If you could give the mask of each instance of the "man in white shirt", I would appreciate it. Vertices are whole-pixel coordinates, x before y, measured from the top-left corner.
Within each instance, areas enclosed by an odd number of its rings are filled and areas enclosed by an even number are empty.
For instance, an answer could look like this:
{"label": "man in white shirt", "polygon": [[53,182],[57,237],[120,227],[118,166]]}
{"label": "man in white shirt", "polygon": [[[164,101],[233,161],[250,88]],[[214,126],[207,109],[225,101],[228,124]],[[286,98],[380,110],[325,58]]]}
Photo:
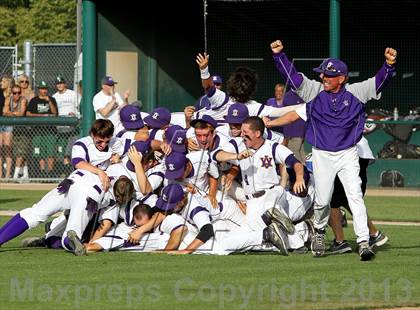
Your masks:
{"label": "man in white shirt", "polygon": [[115,128],[119,128],[120,117],[119,116],[119,111],[124,105],[128,104],[128,100],[130,92],[128,90],[123,93],[123,98],[114,90],[116,83],[111,76],[105,76],[102,80],[102,90],[95,95],[93,99],[93,104],[94,110],[96,114],[96,119],[108,119],[113,123]]}

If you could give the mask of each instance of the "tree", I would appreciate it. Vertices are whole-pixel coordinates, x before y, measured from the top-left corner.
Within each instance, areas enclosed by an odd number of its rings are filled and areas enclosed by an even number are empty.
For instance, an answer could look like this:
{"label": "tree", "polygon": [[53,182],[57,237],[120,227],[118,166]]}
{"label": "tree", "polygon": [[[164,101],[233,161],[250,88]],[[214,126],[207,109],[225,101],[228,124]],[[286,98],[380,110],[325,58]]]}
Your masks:
{"label": "tree", "polygon": [[0,18],[3,24],[0,28],[0,41],[2,45],[13,45],[17,44],[22,45],[24,40],[28,39],[38,43],[67,43],[76,41],[76,0],[20,0],[16,1],[10,0],[0,0]]}

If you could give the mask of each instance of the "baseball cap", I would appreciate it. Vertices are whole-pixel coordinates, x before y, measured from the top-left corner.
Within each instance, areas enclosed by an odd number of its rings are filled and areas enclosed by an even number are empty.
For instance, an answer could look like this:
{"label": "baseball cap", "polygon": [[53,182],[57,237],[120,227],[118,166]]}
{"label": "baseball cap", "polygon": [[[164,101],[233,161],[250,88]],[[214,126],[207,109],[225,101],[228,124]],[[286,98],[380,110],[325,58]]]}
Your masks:
{"label": "baseball cap", "polygon": [[138,129],[142,128],[144,125],[142,118],[141,119],[140,109],[138,106],[132,105],[127,105],[120,109],[120,119],[125,129],[129,130]]}
{"label": "baseball cap", "polygon": [[216,84],[222,84],[223,82],[222,78],[221,77],[217,75],[213,75],[212,78],[213,83]]}
{"label": "baseball cap", "polygon": [[178,179],[183,177],[185,169],[187,162],[187,158],[185,154],[177,152],[173,152],[165,158],[165,168],[166,166],[165,178],[169,179],[170,180]]}
{"label": "baseball cap", "polygon": [[170,145],[173,151],[178,152],[184,153],[186,152],[186,148],[185,144],[186,140],[186,130],[180,126],[178,125],[172,125],[165,131],[166,140]]}
{"label": "baseball cap", "polygon": [[329,76],[340,76],[342,75],[347,76],[348,72],[348,69],[346,64],[342,61],[338,59],[332,58],[327,58],[316,68],[313,69],[314,72],[325,74]]}
{"label": "baseball cap", "polygon": [[178,203],[184,199],[184,192],[180,184],[170,184],[163,188],[161,195],[158,199],[156,203],[156,207],[161,210],[164,211],[169,211],[174,209]]}
{"label": "baseball cap", "polygon": [[169,124],[171,120],[171,114],[169,110],[165,108],[161,107],[157,108],[155,108],[148,116],[144,118],[144,121],[149,127],[154,128],[160,128]]}
{"label": "baseball cap", "polygon": [[66,83],[66,81],[65,81],[64,77],[61,76],[57,76],[55,82],[55,84]]}
{"label": "baseball cap", "polygon": [[211,125],[214,128],[216,128],[218,125],[216,120],[210,116],[208,115],[204,115],[197,119],[191,121],[190,123],[191,127],[195,127],[195,125],[199,122],[204,122]]}
{"label": "baseball cap", "polygon": [[110,76],[105,76],[102,80],[101,84],[104,85],[112,86],[116,84],[117,84],[117,82],[113,80],[114,79]]}
{"label": "baseball cap", "polygon": [[41,80],[38,85],[37,87],[40,89],[44,89],[48,88],[48,86],[46,82],[42,80]]}
{"label": "baseball cap", "polygon": [[248,109],[245,104],[239,103],[234,103],[229,107],[227,115],[224,117],[227,123],[232,124],[241,124],[249,117],[249,113]]}
{"label": "baseball cap", "polygon": [[[151,147],[151,141],[149,140],[145,141],[136,141],[130,145],[133,146],[137,149],[137,151],[143,155],[144,156],[150,151]],[[132,160],[128,160],[126,164],[127,169],[133,172],[135,172],[135,169],[133,163],[130,161]]]}

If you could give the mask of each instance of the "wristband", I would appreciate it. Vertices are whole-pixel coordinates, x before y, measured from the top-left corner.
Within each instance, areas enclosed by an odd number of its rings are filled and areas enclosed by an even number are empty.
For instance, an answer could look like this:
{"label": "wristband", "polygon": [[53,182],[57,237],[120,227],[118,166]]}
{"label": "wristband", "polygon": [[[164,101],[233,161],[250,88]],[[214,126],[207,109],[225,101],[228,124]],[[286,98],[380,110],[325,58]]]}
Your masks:
{"label": "wristband", "polygon": [[201,79],[205,80],[210,78],[210,76],[208,66],[203,69],[200,69],[200,71]]}

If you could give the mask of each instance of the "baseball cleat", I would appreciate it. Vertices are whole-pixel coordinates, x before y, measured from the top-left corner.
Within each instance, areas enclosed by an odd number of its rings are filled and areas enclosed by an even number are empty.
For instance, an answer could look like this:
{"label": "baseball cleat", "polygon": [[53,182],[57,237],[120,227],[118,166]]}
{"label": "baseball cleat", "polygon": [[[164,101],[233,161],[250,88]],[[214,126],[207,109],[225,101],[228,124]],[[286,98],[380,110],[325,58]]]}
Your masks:
{"label": "baseball cleat", "polygon": [[263,232],[263,236],[264,240],[269,242],[275,246],[280,252],[282,255],[286,256],[288,255],[288,251],[286,241],[287,236],[285,232],[282,230],[281,226],[274,222],[269,225],[269,226],[265,228]]}
{"label": "baseball cleat", "polygon": [[315,229],[315,235],[313,235],[311,242],[311,250],[314,256],[316,257],[320,257],[324,255],[325,253],[325,230],[317,229]]}
{"label": "baseball cleat", "polygon": [[23,240],[21,244],[22,247],[45,247],[46,245],[45,241],[46,241],[45,237],[28,237]]}
{"label": "baseball cleat", "polygon": [[76,256],[82,256],[87,255],[87,251],[85,247],[80,240],[75,231],[71,230],[67,232],[67,237],[69,241],[71,248]]}
{"label": "baseball cleat", "polygon": [[359,252],[360,260],[363,261],[368,261],[372,259],[375,255],[374,251],[372,249],[369,245],[368,241],[364,241],[359,243]]}
{"label": "baseball cleat", "polygon": [[372,236],[370,236],[369,241],[369,246],[373,247],[376,246],[378,247],[383,245],[388,242],[388,237],[385,235],[380,231],[378,231],[378,235],[376,237]]}
{"label": "baseball cleat", "polygon": [[334,255],[337,254],[343,254],[352,252],[352,249],[349,243],[345,240],[339,243],[334,239],[329,249],[330,254]]}
{"label": "baseball cleat", "polygon": [[292,234],[295,232],[295,228],[291,219],[284,214],[281,210],[275,207],[273,207],[265,211],[264,215],[269,218],[272,222],[274,222],[284,229],[284,231],[288,233],[288,234]]}

